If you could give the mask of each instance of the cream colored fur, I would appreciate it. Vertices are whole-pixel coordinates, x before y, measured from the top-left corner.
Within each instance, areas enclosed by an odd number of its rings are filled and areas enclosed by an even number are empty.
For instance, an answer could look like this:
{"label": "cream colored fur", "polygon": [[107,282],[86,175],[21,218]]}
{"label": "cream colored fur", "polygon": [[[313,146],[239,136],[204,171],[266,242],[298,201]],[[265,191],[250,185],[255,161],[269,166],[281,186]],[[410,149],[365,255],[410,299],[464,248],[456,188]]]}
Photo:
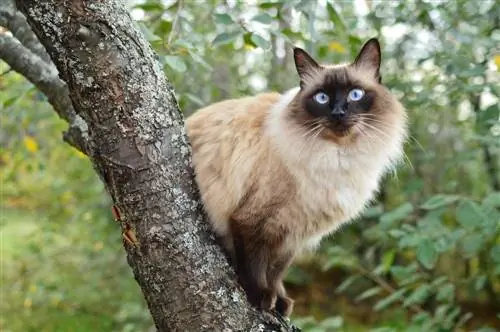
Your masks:
{"label": "cream colored fur", "polygon": [[[267,228],[293,235],[286,240],[286,248],[296,251],[316,246],[322,238],[358,215],[372,198],[377,189],[382,175],[400,159],[402,152],[402,144],[405,137],[405,116],[393,116],[385,128],[386,135],[380,135],[375,138],[361,137],[343,147],[321,138],[307,138],[305,129],[288,118],[287,113],[289,104],[297,95],[299,88],[295,88],[281,96],[277,94],[267,94],[220,102],[200,110],[187,119],[187,129],[193,148],[193,161],[203,201],[215,231],[230,242],[229,218],[253,183],[260,183],[258,194],[269,199],[274,195],[283,196],[287,199],[267,222]],[[276,189],[283,178],[291,178],[293,185],[282,191],[290,191],[291,195]],[[403,113],[401,106],[395,99],[395,113]]]}

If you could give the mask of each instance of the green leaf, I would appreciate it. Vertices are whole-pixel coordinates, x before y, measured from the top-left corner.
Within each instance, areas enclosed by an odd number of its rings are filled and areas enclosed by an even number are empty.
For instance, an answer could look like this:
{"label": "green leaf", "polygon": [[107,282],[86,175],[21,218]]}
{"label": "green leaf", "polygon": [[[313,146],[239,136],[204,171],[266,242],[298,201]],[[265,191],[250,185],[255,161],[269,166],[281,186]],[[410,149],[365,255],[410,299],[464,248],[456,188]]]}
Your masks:
{"label": "green leaf", "polygon": [[446,276],[442,276],[432,281],[431,286],[433,287],[437,287],[441,285],[447,281],[448,281],[448,277]]}
{"label": "green leaf", "polygon": [[490,254],[490,258],[491,256],[492,261],[498,264],[500,263],[500,244],[495,244],[491,249]]}
{"label": "green leaf", "polygon": [[407,233],[399,229],[392,229],[390,230],[389,231],[389,235],[390,235],[395,238],[399,238],[406,235]]}
{"label": "green leaf", "polygon": [[327,8],[328,16],[330,20],[334,25],[334,29],[336,33],[340,36],[345,36],[346,34],[346,26],[341,17],[334,8],[331,3],[327,3]]}
{"label": "green leaf", "polygon": [[266,13],[261,13],[256,15],[250,20],[256,21],[263,24],[269,24],[273,21],[273,17]]}
{"label": "green leaf", "polygon": [[173,22],[162,19],[157,24],[155,28],[155,32],[160,35],[168,35],[171,31],[172,27],[172,23]]}
{"label": "green leaf", "polygon": [[462,241],[462,248],[467,257],[471,257],[474,256],[480,251],[484,244],[484,237],[482,234],[474,233],[475,234],[470,234],[465,236]]}
{"label": "green leaf", "polygon": [[404,294],[405,294],[406,290],[405,288],[402,288],[393,293],[387,297],[379,301],[375,304],[374,309],[375,311],[379,311],[384,309],[386,308],[397,301],[402,299]]}
{"label": "green leaf", "polygon": [[426,300],[430,293],[430,287],[428,284],[424,284],[420,286],[415,290],[407,297],[403,303],[403,306],[406,307],[416,304],[420,304]]}
{"label": "green leaf", "polygon": [[268,41],[259,35],[252,33],[251,38],[252,42],[256,44],[259,47],[263,49],[267,49],[271,46],[270,45],[269,41]]}
{"label": "green leaf", "polygon": [[204,106],[207,104],[197,96],[193,94],[189,93],[185,93],[186,98],[187,98],[198,106]]}
{"label": "green leaf", "polygon": [[165,9],[164,5],[162,3],[158,2],[146,2],[146,3],[134,5],[133,8],[138,8],[143,10],[147,12],[156,11],[164,11]]}
{"label": "green leaf", "polygon": [[429,199],[423,204],[422,203],[421,208],[427,210],[431,210],[446,206],[453,203],[459,199],[459,197],[458,196],[450,195],[446,195],[441,194],[433,196]]}
{"label": "green leaf", "polygon": [[500,192],[493,192],[491,193],[485,197],[482,203],[483,206],[493,208],[499,208],[500,206]]}
{"label": "green leaf", "polygon": [[167,55],[163,57],[164,61],[168,66],[176,71],[180,72],[184,72],[187,70],[187,66],[182,58],[178,56]]}
{"label": "green leaf", "polygon": [[321,327],[327,329],[333,329],[342,327],[344,322],[343,323],[343,318],[339,316],[335,316],[337,317],[330,317],[323,320],[319,325]]}
{"label": "green leaf", "polygon": [[418,246],[418,245],[422,239],[422,235],[415,233],[408,233],[401,237],[400,237],[398,245],[401,248],[412,248]]}
{"label": "green leaf", "polygon": [[400,281],[409,278],[412,274],[413,276],[414,271],[408,267],[400,266],[392,266],[390,270],[391,273],[397,281]]}
{"label": "green leaf", "polygon": [[382,265],[385,272],[389,271],[394,261],[396,253],[396,252],[395,248],[384,253],[383,257],[382,258]]}
{"label": "green leaf", "polygon": [[455,294],[455,285],[451,283],[449,283],[445,285],[440,287],[437,293],[436,298],[438,301],[445,302],[449,302],[453,301]]}
{"label": "green leaf", "polygon": [[205,61],[200,55],[195,52],[188,50],[188,52],[194,61],[200,64],[206,69],[210,71],[213,70],[212,66]]}
{"label": "green leaf", "polygon": [[3,107],[7,108],[8,107],[12,105],[23,96],[21,95],[17,96],[15,96],[8,99],[3,102]]}
{"label": "green leaf", "polygon": [[356,303],[357,302],[366,299],[375,295],[379,294],[382,290],[380,287],[376,286],[365,291],[355,298]]}
{"label": "green leaf", "polygon": [[483,274],[476,278],[476,280],[474,284],[474,289],[477,291],[482,291],[487,281],[487,276]]}
{"label": "green leaf", "polygon": [[225,14],[214,14],[214,19],[216,23],[225,25],[229,25],[235,23],[231,16],[229,14],[223,13]]}
{"label": "green leaf", "polygon": [[423,239],[419,244],[417,248],[417,258],[422,265],[426,268],[429,269],[433,268],[437,260],[438,256],[437,251],[432,240],[428,239]]}
{"label": "green leaf", "polygon": [[240,31],[234,31],[232,32],[224,32],[216,36],[212,42],[212,45],[215,46],[227,44],[231,43],[233,41],[243,33]]}
{"label": "green leaf", "polygon": [[373,205],[365,209],[362,213],[363,218],[376,218],[383,214],[383,206],[380,204],[376,204],[378,205]]}
{"label": "green leaf", "polygon": [[268,9],[280,6],[284,1],[282,0],[274,2],[265,2],[259,3],[259,7],[262,9]]}
{"label": "green leaf", "polygon": [[384,214],[380,217],[380,221],[383,225],[388,226],[395,222],[403,219],[410,215],[413,211],[414,210],[412,204],[408,202],[405,203],[390,211]]}
{"label": "green leaf", "polygon": [[470,228],[480,225],[482,223],[487,222],[487,218],[480,206],[476,203],[472,201],[468,200],[463,200],[459,205],[456,212],[457,220],[463,227]]}
{"label": "green leaf", "polygon": [[498,104],[494,104],[483,110],[477,113],[477,118],[476,122],[477,128],[478,133],[484,134],[488,133],[492,125],[497,122],[500,114],[500,108]]}
{"label": "green leaf", "polygon": [[145,38],[150,42],[162,40],[159,36],[155,35],[145,24],[141,22],[137,22],[138,25]]}
{"label": "green leaf", "polygon": [[357,275],[352,275],[345,280],[337,287],[335,291],[336,293],[340,293],[347,289],[351,285],[358,279],[359,279],[359,276]]}

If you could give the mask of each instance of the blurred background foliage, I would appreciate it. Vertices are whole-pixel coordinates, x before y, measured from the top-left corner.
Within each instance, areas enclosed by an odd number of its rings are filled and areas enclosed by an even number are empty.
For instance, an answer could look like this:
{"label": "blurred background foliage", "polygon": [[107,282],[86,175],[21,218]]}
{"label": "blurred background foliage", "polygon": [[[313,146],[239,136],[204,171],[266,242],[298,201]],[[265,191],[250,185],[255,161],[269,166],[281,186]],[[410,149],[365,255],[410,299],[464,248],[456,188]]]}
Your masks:
{"label": "blurred background foliage", "polygon": [[[186,115],[211,102],[271,90],[282,91],[298,84],[291,56],[291,45],[301,45],[324,63],[352,60],[364,40],[378,35],[383,47],[383,81],[404,102],[411,121],[411,137],[406,146],[406,160],[395,174],[388,175],[378,198],[360,219],[325,241],[318,253],[298,260],[287,276],[288,288],[297,301],[293,321],[307,331],[498,331],[500,327],[500,79],[500,6],[497,0],[403,1],[268,0],[211,1],[185,0],[156,1],[129,1],[131,13],[157,52]],[[147,331],[152,325],[147,308],[125,260],[119,229],[112,219],[109,201],[87,158],[61,141],[61,133],[67,126],[53,113],[44,96],[0,61],[0,104],[1,230],[2,288],[0,328],[4,331]]]}

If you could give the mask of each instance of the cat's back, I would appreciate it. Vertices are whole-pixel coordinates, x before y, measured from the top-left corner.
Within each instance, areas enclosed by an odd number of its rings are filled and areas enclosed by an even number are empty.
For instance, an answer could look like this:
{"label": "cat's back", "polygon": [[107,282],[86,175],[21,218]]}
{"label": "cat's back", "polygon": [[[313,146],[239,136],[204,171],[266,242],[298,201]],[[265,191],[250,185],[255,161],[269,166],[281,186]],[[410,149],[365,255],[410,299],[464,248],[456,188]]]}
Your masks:
{"label": "cat's back", "polygon": [[215,103],[197,111],[186,120],[186,128],[192,148],[193,156],[193,165],[195,169],[196,178],[204,203],[218,233],[226,233],[226,220],[235,209],[248,188],[249,180],[256,167],[265,167],[269,162],[268,143],[263,132],[265,122],[271,109],[278,101],[281,95],[277,93],[266,93],[253,96],[227,100]]}
{"label": "cat's back", "polygon": [[212,133],[217,136],[221,133],[218,131],[222,128],[233,131],[241,131],[243,126],[248,129],[259,129],[268,113],[270,108],[279,100],[281,94],[275,93],[264,93],[258,95],[220,101],[200,109],[186,119],[186,123],[189,136],[197,136],[202,133],[205,136]]}

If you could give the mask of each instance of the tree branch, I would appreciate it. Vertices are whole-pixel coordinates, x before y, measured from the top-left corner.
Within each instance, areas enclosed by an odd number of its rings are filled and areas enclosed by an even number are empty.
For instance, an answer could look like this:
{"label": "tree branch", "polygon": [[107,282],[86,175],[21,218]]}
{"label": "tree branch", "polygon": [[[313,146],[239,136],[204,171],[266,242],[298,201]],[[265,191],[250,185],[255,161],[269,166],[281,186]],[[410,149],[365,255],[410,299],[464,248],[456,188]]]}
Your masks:
{"label": "tree branch", "polygon": [[49,101],[54,107],[60,116],[65,120],[71,123],[76,115],[72,107],[67,88],[64,82],[59,79],[56,68],[46,63],[34,53],[33,53],[7,32],[0,32],[0,57],[13,69],[24,76],[49,98]]}
{"label": "tree branch", "polygon": [[2,0],[2,5],[0,8],[0,26],[4,26],[13,34],[16,39],[33,53],[40,57],[44,61],[50,65],[53,65],[48,54],[31,29],[23,14],[18,11],[13,0]]}
{"label": "tree branch", "polygon": [[234,273],[217,245],[206,221],[191,168],[191,152],[181,115],[171,85],[166,79],[147,41],[143,38],[120,0],[87,1],[43,0],[17,0],[17,6],[26,16],[31,27],[47,50],[68,87],[75,111],[80,116],[77,127],[88,126],[86,150],[119,211],[119,220],[127,240],[124,244],[129,263],[144,294],[158,331],[285,331],[291,329],[273,316],[258,312],[249,305],[241,288],[236,281]]}
{"label": "tree branch", "polygon": [[0,59],[4,60],[12,69],[21,74],[37,87],[47,97],[49,102],[57,113],[62,118],[72,125],[69,132],[65,133],[64,140],[82,152],[86,152],[85,132],[87,127],[78,125],[77,116],[73,108],[69,95],[68,89],[66,85],[58,76],[57,70],[53,64],[49,64],[25,47],[15,38],[10,33],[0,31]]}

